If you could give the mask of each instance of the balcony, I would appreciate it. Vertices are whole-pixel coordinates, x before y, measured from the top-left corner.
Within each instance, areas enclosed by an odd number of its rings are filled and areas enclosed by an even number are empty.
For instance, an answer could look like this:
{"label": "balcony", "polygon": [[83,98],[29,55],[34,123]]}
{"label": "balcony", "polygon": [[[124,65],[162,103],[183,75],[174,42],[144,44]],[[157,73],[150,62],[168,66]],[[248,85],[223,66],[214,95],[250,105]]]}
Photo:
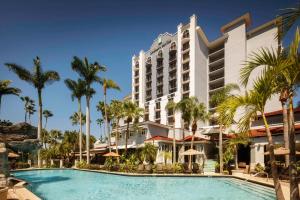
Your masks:
{"label": "balcony", "polygon": [[183,64],[183,68],[182,66],[183,72],[185,72],[189,70],[189,63],[187,63]]}
{"label": "balcony", "polygon": [[169,60],[170,65],[171,64],[177,61],[177,57],[176,56],[174,57],[170,57]]}
{"label": "balcony", "polygon": [[176,43],[173,42],[171,45],[170,49],[169,50],[170,53],[173,53],[177,51]]}
{"label": "balcony", "polygon": [[222,58],[213,62],[209,63],[209,67],[213,67],[218,66],[222,64],[224,64],[224,58]]}
{"label": "balcony", "polygon": [[173,88],[169,88],[169,94],[173,93],[177,91],[177,88],[175,87]]}
{"label": "balcony", "polygon": [[176,80],[177,76],[176,77],[176,73],[171,75],[169,73],[169,81]]}
{"label": "balcony", "polygon": [[160,61],[161,60],[163,60],[163,55],[162,54],[158,54],[156,58],[156,59]]}

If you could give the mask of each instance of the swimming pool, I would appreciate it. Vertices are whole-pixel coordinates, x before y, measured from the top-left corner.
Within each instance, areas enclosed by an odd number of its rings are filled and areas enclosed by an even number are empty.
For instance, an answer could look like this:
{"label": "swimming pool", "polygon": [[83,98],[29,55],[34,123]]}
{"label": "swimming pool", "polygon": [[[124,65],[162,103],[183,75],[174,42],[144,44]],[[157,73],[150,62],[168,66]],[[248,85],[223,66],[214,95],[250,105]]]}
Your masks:
{"label": "swimming pool", "polygon": [[135,177],[114,175],[74,170],[34,170],[30,171],[22,171],[13,173],[15,177],[25,180],[30,184],[27,188],[43,199],[48,200],[132,200],[136,199],[141,200],[228,200],[238,200],[242,199],[249,200],[275,200],[275,196],[274,189],[232,178],[191,177]]}

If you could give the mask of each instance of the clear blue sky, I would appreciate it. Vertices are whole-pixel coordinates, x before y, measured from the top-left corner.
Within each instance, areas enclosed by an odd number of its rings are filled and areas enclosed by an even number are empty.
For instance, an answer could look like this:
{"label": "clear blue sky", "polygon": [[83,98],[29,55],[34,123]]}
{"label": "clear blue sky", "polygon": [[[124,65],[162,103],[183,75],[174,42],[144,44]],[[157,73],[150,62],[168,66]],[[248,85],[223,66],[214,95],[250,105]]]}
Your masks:
{"label": "clear blue sky", "polygon": [[[108,66],[108,70],[103,76],[116,80],[122,88],[121,92],[109,91],[109,98],[122,98],[130,92],[131,78],[131,57],[142,49],[147,50],[157,36],[161,33],[168,32],[172,33],[176,32],[177,26],[180,22],[184,23],[188,22],[190,16],[195,13],[198,17],[198,23],[204,30],[210,40],[217,38],[220,34],[220,26],[247,12],[252,13],[253,27],[272,19],[278,14],[280,9],[295,5],[298,1],[294,0],[242,0],[237,1],[195,0],[134,1],[114,0],[105,1],[49,0],[28,0],[24,1],[16,0],[0,0],[0,80],[7,79],[14,81],[12,85],[21,88],[23,96],[30,96],[37,101],[37,95],[35,89],[30,85],[20,80],[3,66],[4,62],[14,62],[30,68],[32,67],[32,59],[36,56],[40,57],[44,68],[58,71],[61,77],[61,81],[47,87],[43,92],[44,108],[53,111],[54,117],[49,119],[48,129],[58,129],[62,130],[79,128],[72,127],[69,116],[77,110],[77,103],[71,101],[70,94],[62,81],[67,78],[77,78],[77,74],[71,70],[70,63],[73,56],[87,56],[90,61],[97,61]],[[4,96],[0,118],[18,122],[23,121],[24,117],[23,103],[16,96]],[[95,121],[101,115],[94,109],[98,101],[103,99],[102,92],[99,85],[93,85],[98,94],[93,97],[91,104],[91,133],[99,138],[100,131]],[[33,117],[33,123],[37,125],[37,113]]]}

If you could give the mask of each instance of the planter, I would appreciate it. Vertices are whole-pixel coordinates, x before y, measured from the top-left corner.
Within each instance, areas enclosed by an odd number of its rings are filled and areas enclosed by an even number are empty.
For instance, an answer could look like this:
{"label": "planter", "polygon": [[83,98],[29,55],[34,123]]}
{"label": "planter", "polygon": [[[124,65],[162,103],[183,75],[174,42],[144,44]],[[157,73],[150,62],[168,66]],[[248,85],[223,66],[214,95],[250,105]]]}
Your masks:
{"label": "planter", "polygon": [[2,200],[6,200],[7,198],[8,191],[8,187],[0,187],[0,199]]}

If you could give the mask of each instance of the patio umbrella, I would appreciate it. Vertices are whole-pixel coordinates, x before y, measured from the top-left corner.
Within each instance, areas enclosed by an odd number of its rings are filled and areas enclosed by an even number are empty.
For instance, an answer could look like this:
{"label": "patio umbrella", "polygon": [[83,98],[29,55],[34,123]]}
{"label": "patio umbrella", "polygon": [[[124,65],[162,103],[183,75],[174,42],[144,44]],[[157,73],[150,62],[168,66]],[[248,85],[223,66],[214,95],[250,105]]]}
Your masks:
{"label": "patio umbrella", "polygon": [[120,155],[114,152],[110,152],[105,154],[102,156],[109,157],[119,157]]}
{"label": "patio umbrella", "polygon": [[[280,148],[274,149],[274,154],[277,155],[288,155],[290,152],[290,150],[286,148],[282,147],[278,147]],[[270,154],[269,151],[264,153],[265,155],[269,155]],[[295,152],[297,153],[295,154],[300,155],[300,152],[298,151]]]}
{"label": "patio umbrella", "polygon": [[21,156],[17,154],[12,152],[9,152],[8,154],[8,158],[17,158]]}
{"label": "patio umbrella", "polygon": [[204,153],[193,149],[190,149],[184,152],[180,153],[180,155],[204,155]]}

